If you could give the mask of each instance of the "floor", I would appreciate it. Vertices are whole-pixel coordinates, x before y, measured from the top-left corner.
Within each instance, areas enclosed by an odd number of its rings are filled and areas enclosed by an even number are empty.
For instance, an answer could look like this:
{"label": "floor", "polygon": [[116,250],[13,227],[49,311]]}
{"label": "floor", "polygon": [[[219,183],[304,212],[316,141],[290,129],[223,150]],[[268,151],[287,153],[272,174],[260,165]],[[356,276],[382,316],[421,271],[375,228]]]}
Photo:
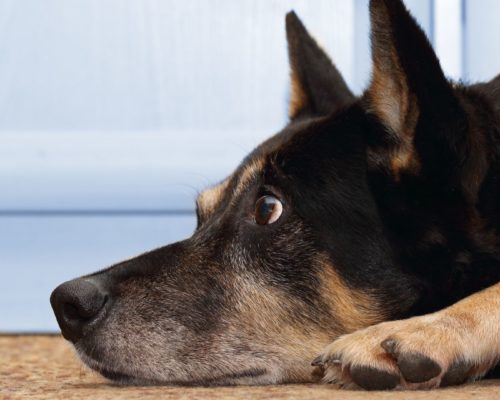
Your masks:
{"label": "floor", "polygon": [[0,336],[0,400],[37,398],[64,399],[147,399],[151,398],[172,399],[252,399],[256,398],[269,399],[304,399],[308,398],[333,400],[384,399],[445,399],[453,400],[474,399],[500,399],[500,381],[486,381],[462,387],[429,392],[374,392],[370,393],[351,391],[340,391],[333,385],[291,385],[256,387],[214,388],[150,387],[122,387],[111,384],[96,374],[83,367],[78,361],[70,346],[60,336]]}

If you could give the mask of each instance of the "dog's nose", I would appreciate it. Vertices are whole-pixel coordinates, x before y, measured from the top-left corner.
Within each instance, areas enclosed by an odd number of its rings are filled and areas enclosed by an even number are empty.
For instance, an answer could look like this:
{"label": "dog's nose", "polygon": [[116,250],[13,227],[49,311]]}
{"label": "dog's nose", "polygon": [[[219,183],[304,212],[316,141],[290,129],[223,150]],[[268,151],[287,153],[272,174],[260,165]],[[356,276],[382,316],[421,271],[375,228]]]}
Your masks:
{"label": "dog's nose", "polygon": [[84,336],[87,326],[97,319],[103,310],[108,299],[108,295],[94,283],[84,278],[81,278],[66,282],[57,287],[51,294],[50,301],[63,335],[67,339],[74,343]]}

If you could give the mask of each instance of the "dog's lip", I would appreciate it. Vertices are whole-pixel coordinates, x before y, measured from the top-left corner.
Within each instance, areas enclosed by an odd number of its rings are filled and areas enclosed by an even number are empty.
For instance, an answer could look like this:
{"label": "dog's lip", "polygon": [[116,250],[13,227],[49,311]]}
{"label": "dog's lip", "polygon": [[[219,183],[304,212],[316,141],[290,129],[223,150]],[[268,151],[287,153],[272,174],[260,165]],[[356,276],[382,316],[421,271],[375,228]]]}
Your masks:
{"label": "dog's lip", "polygon": [[[79,356],[84,363],[90,368],[95,371],[96,371],[106,378],[112,381],[125,384],[130,383],[136,382],[140,379],[129,374],[109,368],[100,360],[90,355],[76,343],[75,348]],[[146,381],[143,382],[146,384]]]}
{"label": "dog's lip", "polygon": [[87,366],[99,373],[107,379],[119,384],[142,385],[142,386],[159,385],[192,386],[228,386],[238,384],[234,382],[240,379],[261,377],[269,372],[264,368],[249,368],[245,370],[229,373],[214,377],[203,378],[190,381],[179,381],[175,380],[169,381],[158,381],[132,375],[109,368],[103,364],[103,362],[89,355],[82,349],[75,345],[76,350],[80,357]]}
{"label": "dog's lip", "polygon": [[211,378],[189,381],[153,381],[140,378],[103,368],[102,367],[99,371],[104,377],[114,382],[125,385],[129,384],[134,385],[150,386],[153,385],[168,385],[188,387],[199,387],[222,386],[231,386],[236,384],[235,380],[247,378],[254,378],[264,375],[268,372],[263,369],[251,369]]}
{"label": "dog's lip", "polygon": [[98,372],[106,378],[113,381],[117,382],[124,383],[130,382],[136,379],[132,376],[124,373],[113,371],[103,367],[102,367],[98,369]]}
{"label": "dog's lip", "polygon": [[263,368],[249,368],[249,369],[223,375],[217,377],[209,378],[192,383],[188,382],[189,385],[209,386],[226,385],[233,385],[237,383],[233,382],[241,379],[250,378],[254,378],[259,377],[266,374],[267,370]]}
{"label": "dog's lip", "polygon": [[261,376],[267,373],[266,369],[253,368],[242,371],[211,378],[188,381],[154,381],[136,377],[123,373],[110,370],[104,367],[100,367],[97,371],[111,381],[126,385],[131,384],[146,386],[153,385],[163,385],[186,386],[218,386],[235,385],[238,379],[253,378]]}

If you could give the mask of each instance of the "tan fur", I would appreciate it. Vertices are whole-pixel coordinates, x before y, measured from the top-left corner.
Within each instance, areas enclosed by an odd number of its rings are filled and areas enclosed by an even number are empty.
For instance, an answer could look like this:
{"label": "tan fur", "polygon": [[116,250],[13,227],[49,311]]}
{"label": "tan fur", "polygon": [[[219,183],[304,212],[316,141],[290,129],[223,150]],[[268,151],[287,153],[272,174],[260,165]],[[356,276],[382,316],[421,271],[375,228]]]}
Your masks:
{"label": "tan fur", "polygon": [[215,209],[222,199],[224,194],[227,189],[230,180],[226,179],[220,184],[205,190],[198,196],[197,200],[197,204],[199,209],[203,215],[210,215]]}
{"label": "tan fur", "polygon": [[419,114],[416,98],[410,93],[405,77],[400,68],[396,54],[392,51],[390,56],[391,72],[388,71],[387,61],[382,54],[377,57],[377,52],[375,52],[374,67],[372,82],[368,95],[369,100],[373,113],[378,116],[391,133],[397,136],[400,143],[391,158],[391,169],[397,180],[402,170],[418,169],[418,164],[414,150],[413,141]]}
{"label": "tan fur", "polygon": [[265,160],[258,158],[252,160],[237,174],[233,174],[217,185],[209,188],[200,193],[196,201],[199,209],[205,217],[211,214],[222,200],[232,182],[236,179],[237,180],[234,190],[229,195],[234,199],[244,191],[248,185],[264,168]]}
{"label": "tan fur", "polygon": [[371,42],[379,45],[373,45],[373,64],[372,81],[368,93],[369,100],[374,111],[392,132],[397,134],[403,132],[404,128],[404,124],[410,103],[408,86],[397,55],[396,50],[393,46],[387,46],[391,41],[392,30],[388,24],[389,18],[388,16],[389,12],[386,6],[382,1],[372,5],[371,20],[373,38]]}
{"label": "tan fur", "polygon": [[[235,298],[234,310],[226,316],[228,324],[225,332],[214,344],[219,347],[218,352],[225,353],[230,351],[224,348],[225,343],[235,342],[232,338],[237,337],[255,352],[266,354],[265,360],[259,360],[254,367],[266,367],[267,375],[278,381],[309,382],[315,379],[315,369],[308,363],[328,343],[343,332],[350,331],[376,323],[384,319],[375,296],[348,287],[327,261],[325,256],[321,256],[319,261],[320,276],[322,281],[320,289],[323,299],[331,308],[329,316],[321,317],[317,324],[302,320],[290,312],[301,308],[300,300],[293,299],[285,292],[271,286],[257,274],[239,272],[226,278],[238,294]],[[236,265],[246,264],[246,255],[242,253],[231,262]],[[289,323],[293,318],[294,324]],[[253,383],[251,379],[247,383]]]}
{"label": "tan fur", "polygon": [[395,151],[391,158],[390,163],[390,168],[393,176],[396,182],[400,182],[401,174],[404,173],[410,173],[414,175],[418,175],[420,168],[420,164],[415,152],[414,148],[412,144],[408,145],[409,140],[407,140],[406,143],[398,147]]}
{"label": "tan fur", "polygon": [[[290,324],[291,316],[289,310],[297,306],[285,293],[269,286],[263,282],[259,282],[258,277],[246,276],[237,276],[235,283],[239,295],[236,305],[236,313],[231,317],[235,319],[229,328],[234,330],[234,336],[246,336],[248,345],[255,351],[267,354],[266,359],[266,369],[279,378],[296,382],[310,382],[314,368],[306,360],[311,360],[337,333],[329,332],[321,327],[298,322]],[[229,336],[233,333],[228,331]]]}
{"label": "tan fur", "polygon": [[326,261],[321,261],[321,271],[320,275],[321,283],[321,292],[326,302],[332,306],[332,313],[340,325],[344,328],[343,332],[351,332],[377,323],[383,321],[385,317],[382,312],[383,308],[378,301],[375,294],[350,288],[346,284],[337,273],[335,267],[331,265]]}
{"label": "tan fur", "polygon": [[302,85],[294,68],[292,66],[291,75],[290,73],[291,81],[291,96],[289,104],[289,118],[292,119],[296,117],[299,112],[307,106],[307,97],[303,89]]}
{"label": "tan fur", "polygon": [[221,202],[229,187],[231,182],[236,178],[237,180],[234,190],[230,195],[235,202],[239,195],[248,187],[249,183],[261,173],[264,167],[265,159],[257,158],[248,163],[237,175],[233,174],[218,185],[204,190],[198,197],[196,201],[199,209],[203,216],[208,216],[213,213],[217,206]]}
{"label": "tan fur", "polygon": [[248,187],[249,183],[255,179],[263,170],[265,164],[265,160],[261,158],[255,158],[248,163],[241,172],[238,177],[238,181],[234,190],[233,197],[236,200],[241,193]]}
{"label": "tan fur", "polygon": [[374,65],[373,78],[369,94],[372,106],[376,115],[394,132],[401,132],[403,128],[403,118],[406,107],[404,95],[407,90],[401,75],[399,75],[399,79],[395,80],[392,72],[388,74],[385,67],[376,62]]}
{"label": "tan fur", "polygon": [[[389,132],[397,137],[399,144],[390,156],[389,167],[396,181],[400,181],[401,172],[409,172],[418,173],[419,163],[415,153],[413,140],[419,116],[419,111],[416,98],[411,92],[397,54],[396,49],[392,46],[388,48],[380,45],[373,48],[373,69],[371,85],[367,93],[369,106],[372,113],[376,115],[387,128]],[[391,42],[388,37],[390,30],[387,26],[387,10],[385,5],[380,4],[377,12],[372,13],[372,27],[382,27],[374,31],[375,42]]]}
{"label": "tan fur", "polygon": [[326,348],[323,354],[324,360],[332,357],[341,358],[341,365],[328,365],[324,380],[339,382],[346,384],[350,383],[349,369],[354,366],[368,366],[400,375],[396,362],[381,346],[382,341],[390,338],[396,340],[398,351],[402,353],[419,353],[427,356],[440,365],[442,373],[424,384],[410,384],[401,377],[401,388],[422,388],[437,387],[450,366],[457,360],[461,360],[471,365],[470,378],[478,378],[500,360],[500,283],[490,288],[475,294],[445,309],[435,313],[405,320],[386,322],[341,337]]}

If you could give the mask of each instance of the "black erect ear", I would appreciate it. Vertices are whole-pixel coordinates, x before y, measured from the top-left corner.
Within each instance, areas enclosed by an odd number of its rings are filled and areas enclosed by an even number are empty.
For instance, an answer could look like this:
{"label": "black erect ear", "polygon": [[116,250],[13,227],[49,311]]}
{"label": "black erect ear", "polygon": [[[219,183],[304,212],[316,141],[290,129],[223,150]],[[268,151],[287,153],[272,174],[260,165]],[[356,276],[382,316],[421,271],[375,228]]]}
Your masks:
{"label": "black erect ear", "polygon": [[289,115],[292,120],[306,116],[318,116],[325,115],[355,99],[339,72],[330,59],[309,34],[296,14],[292,11],[286,15],[286,27],[291,75],[291,97],[289,111]]}
{"label": "black erect ear", "polygon": [[367,92],[369,109],[377,116],[391,134],[395,136],[399,144],[399,148],[392,161],[393,169],[427,170],[435,178],[448,176],[464,156],[460,151],[460,143],[464,143],[464,137],[467,131],[467,120],[453,89],[445,77],[438,60],[425,34],[400,0],[370,0],[372,35],[373,74],[371,85]]}

